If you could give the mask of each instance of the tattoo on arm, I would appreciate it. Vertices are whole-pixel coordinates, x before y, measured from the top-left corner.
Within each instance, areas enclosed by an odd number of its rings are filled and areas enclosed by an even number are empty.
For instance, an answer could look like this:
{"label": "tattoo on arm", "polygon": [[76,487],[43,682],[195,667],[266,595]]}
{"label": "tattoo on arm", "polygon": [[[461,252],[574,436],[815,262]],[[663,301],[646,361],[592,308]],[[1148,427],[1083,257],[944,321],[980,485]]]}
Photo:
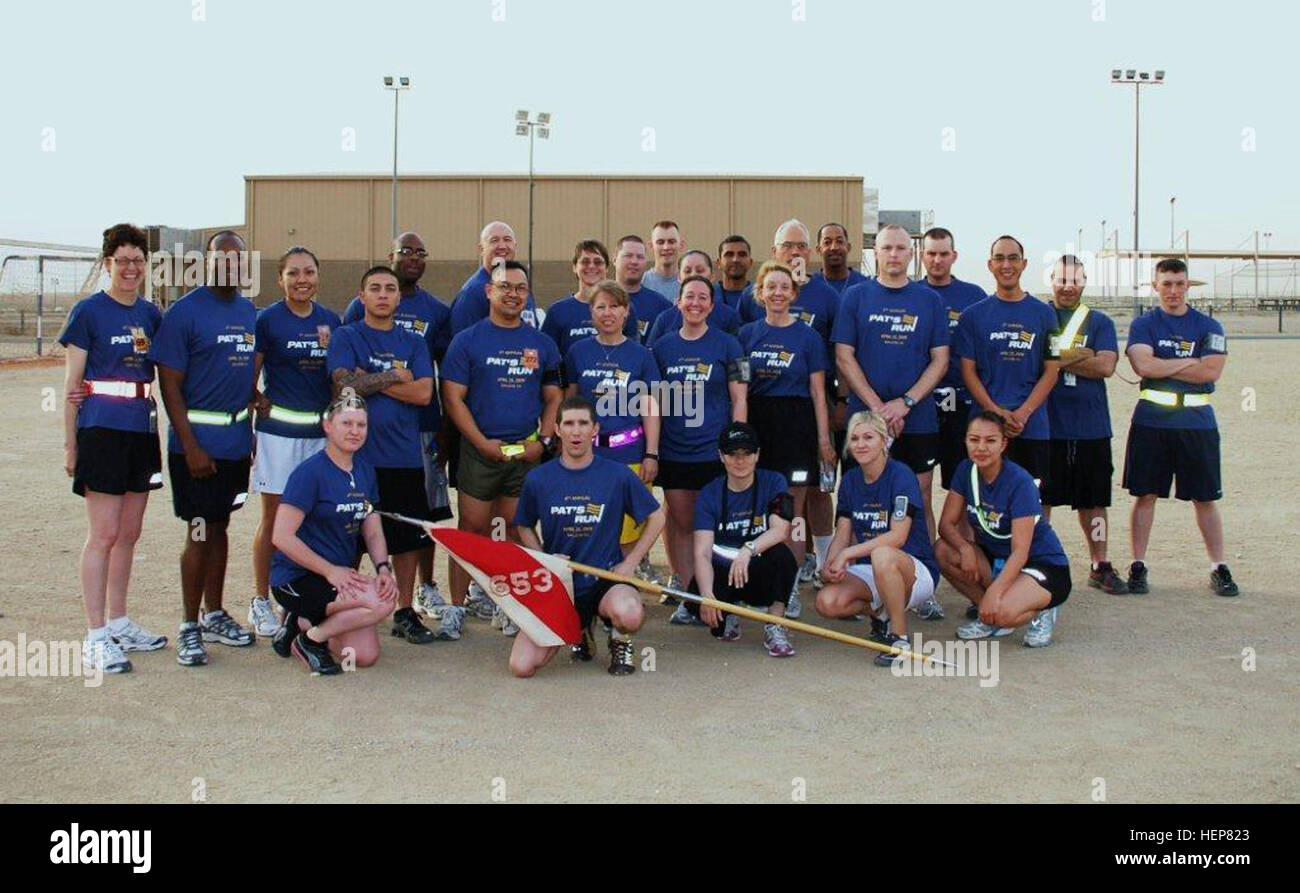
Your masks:
{"label": "tattoo on arm", "polygon": [[392,370],[376,373],[364,373],[359,370],[336,369],[333,375],[334,391],[336,397],[344,387],[351,387],[359,396],[366,397],[379,392],[390,386],[399,382],[399,374],[397,370]]}

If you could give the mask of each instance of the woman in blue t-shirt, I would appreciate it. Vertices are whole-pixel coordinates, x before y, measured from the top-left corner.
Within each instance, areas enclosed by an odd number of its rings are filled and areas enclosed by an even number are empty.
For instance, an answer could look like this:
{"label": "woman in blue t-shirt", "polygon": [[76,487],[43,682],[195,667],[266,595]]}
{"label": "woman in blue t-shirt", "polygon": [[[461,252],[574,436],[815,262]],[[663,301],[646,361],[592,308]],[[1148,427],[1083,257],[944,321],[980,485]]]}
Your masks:
{"label": "woman in blue t-shirt", "polygon": [[979,618],[957,629],[958,638],[975,639],[1006,635],[1028,623],[1024,644],[1032,648],[1050,645],[1058,608],[1069,596],[1071,581],[1068,560],[1052,527],[1043,514],[1037,482],[1021,467],[1003,457],[1009,442],[1003,418],[988,410],[972,415],[967,425],[966,444],[968,458],[957,466],[942,512],[935,551],[943,576],[979,609]]}
{"label": "woman in blue t-shirt", "polygon": [[[313,675],[333,675],[343,671],[336,658],[354,662],[357,667],[371,666],[378,660],[379,644],[376,625],[393,612],[398,594],[380,516],[374,512],[380,498],[375,468],[356,454],[366,441],[368,422],[366,403],[350,388],[344,388],[339,398],[324,411],[325,448],[302,462],[289,476],[276,513],[272,538],[276,550],[271,563],[271,592],[285,610],[285,623],[271,643],[279,656],[296,655]],[[362,574],[355,567],[362,542],[377,574],[373,577]]]}
{"label": "woman in blue t-shirt", "polygon": [[72,310],[58,342],[66,348],[65,470],[73,481],[73,491],[85,500],[89,529],[79,565],[89,634],[82,647],[85,669],[119,674],[133,669],[125,652],[163,649],[168,639],[145,631],[128,617],[126,603],[133,557],[150,491],[162,487],[161,463],[156,404],[153,396],[154,364],[146,356],[162,317],[156,306],[137,295],[147,275],[148,236],[139,228],[123,222],[104,231],[102,259],[110,280],[109,288],[83,299]]}
{"label": "woman in blue t-shirt", "polygon": [[[939,567],[929,540],[921,491],[916,475],[905,463],[889,458],[889,424],[881,413],[862,411],[853,414],[847,426],[846,459],[851,457],[859,467],[845,473],[837,497],[837,525],[823,577],[829,583],[817,593],[817,611],[826,617],[847,618],[866,612],[873,618],[873,638],[882,644],[910,649],[907,614],[932,598],[939,578]],[[876,657],[876,664],[889,667],[894,658],[883,653]]]}

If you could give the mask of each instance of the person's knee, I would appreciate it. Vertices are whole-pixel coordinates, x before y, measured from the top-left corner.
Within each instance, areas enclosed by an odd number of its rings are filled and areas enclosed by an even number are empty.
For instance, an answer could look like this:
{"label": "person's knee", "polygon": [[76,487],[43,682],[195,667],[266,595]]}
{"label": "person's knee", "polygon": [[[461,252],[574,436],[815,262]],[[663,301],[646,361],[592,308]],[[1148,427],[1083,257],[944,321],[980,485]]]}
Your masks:
{"label": "person's knee", "polygon": [[512,654],[509,660],[509,665],[512,675],[517,678],[530,678],[535,675],[538,668],[532,661],[524,657],[518,655]]}
{"label": "person's knee", "polygon": [[91,528],[88,532],[85,548],[89,553],[106,554],[113,549],[120,533],[116,530]]}
{"label": "person's knee", "polygon": [[379,647],[378,642],[369,642],[358,645],[351,646],[354,652],[354,660],[356,668],[366,668],[374,666],[377,662],[379,658]]}
{"label": "person's knee", "polygon": [[619,597],[612,606],[610,616],[615,627],[624,632],[630,633],[638,631],[644,623],[644,608],[638,598],[624,595]]}
{"label": "person's knee", "polygon": [[870,555],[870,561],[873,568],[877,571],[896,569],[900,563],[903,553],[893,547],[881,546],[873,550]]}

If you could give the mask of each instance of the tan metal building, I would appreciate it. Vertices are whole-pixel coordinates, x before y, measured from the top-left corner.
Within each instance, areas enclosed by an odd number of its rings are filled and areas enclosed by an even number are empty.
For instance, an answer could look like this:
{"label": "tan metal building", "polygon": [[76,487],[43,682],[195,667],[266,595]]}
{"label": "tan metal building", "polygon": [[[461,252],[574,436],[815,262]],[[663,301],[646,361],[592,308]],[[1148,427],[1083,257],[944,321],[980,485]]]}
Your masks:
{"label": "tan metal building", "polygon": [[[566,176],[538,176],[535,181],[534,290],[543,306],[571,292],[574,282],[570,264],[574,244],[581,238],[597,237],[612,250],[619,237],[633,232],[648,240],[652,223],[665,217],[678,221],[687,244],[716,254],[718,240],[731,233],[742,233],[752,242],[756,258],[766,258],[777,225],[797,216],[813,229],[828,220],[845,224],[854,246],[848,263],[859,266],[863,220],[863,178],[846,176],[798,177],[754,176]],[[262,287],[256,303],[263,306],[281,297],[274,281],[276,261],[285,248],[299,243],[312,249],[322,261],[322,302],[338,309],[352,297],[364,268],[384,261],[389,248],[391,221],[391,178],[380,175],[246,176],[245,234],[250,248],[262,254]],[[420,233],[431,255],[423,285],[448,302],[477,265],[476,244],[481,227],[496,218],[512,224],[520,242],[519,259],[527,262],[528,177],[495,175],[408,175],[399,178],[398,228]]]}

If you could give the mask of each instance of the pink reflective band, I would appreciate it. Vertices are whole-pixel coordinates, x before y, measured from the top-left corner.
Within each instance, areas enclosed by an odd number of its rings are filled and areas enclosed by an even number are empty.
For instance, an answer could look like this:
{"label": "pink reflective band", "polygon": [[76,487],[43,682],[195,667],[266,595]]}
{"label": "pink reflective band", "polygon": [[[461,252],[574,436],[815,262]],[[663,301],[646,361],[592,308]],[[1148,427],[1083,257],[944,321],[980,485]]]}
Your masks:
{"label": "pink reflective band", "polygon": [[618,432],[610,433],[607,445],[611,448],[619,448],[635,442],[641,439],[644,434],[644,430],[642,426],[637,427]]}

